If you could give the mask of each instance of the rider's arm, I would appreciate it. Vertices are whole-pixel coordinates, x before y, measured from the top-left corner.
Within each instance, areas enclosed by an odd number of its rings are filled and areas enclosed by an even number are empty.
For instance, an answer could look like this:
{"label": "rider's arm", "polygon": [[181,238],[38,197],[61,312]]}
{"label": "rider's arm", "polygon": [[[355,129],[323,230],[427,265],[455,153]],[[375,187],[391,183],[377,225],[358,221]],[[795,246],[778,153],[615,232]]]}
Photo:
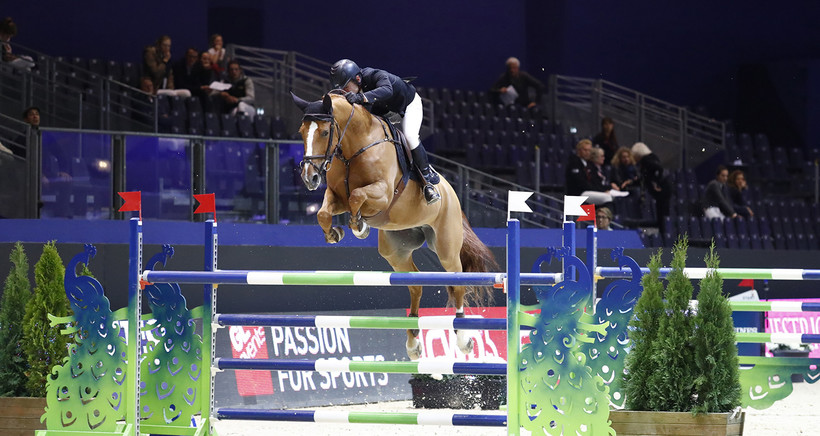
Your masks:
{"label": "rider's arm", "polygon": [[375,79],[375,88],[364,93],[367,103],[374,103],[378,101],[390,99],[393,95],[394,91],[390,78],[389,73],[380,70],[376,70],[373,74],[373,79]]}

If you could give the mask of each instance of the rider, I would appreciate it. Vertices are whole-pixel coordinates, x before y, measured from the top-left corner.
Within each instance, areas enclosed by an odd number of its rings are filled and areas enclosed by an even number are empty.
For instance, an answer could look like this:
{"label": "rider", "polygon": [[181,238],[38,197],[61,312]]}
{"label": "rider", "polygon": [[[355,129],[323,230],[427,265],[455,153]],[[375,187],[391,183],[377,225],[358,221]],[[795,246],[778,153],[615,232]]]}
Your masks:
{"label": "rider", "polygon": [[410,148],[414,163],[422,174],[426,182],[423,188],[423,192],[428,205],[440,200],[440,195],[434,186],[440,182],[439,176],[430,166],[426,152],[420,141],[419,132],[423,117],[423,109],[422,102],[414,87],[397,76],[386,71],[370,68],[361,68],[354,62],[348,59],[341,59],[330,68],[332,87],[346,91],[346,99],[352,104],[367,105],[373,115],[384,115],[392,111],[402,116],[402,129]]}

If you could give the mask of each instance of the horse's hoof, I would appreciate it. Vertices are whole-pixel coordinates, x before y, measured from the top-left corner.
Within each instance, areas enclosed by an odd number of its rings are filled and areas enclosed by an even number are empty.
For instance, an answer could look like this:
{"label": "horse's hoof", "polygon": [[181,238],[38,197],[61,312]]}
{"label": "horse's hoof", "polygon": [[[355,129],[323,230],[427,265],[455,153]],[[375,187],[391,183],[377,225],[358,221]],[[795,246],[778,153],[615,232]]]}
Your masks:
{"label": "horse's hoof", "polygon": [[465,345],[462,341],[458,341],[458,345],[460,350],[463,354],[468,355],[472,354],[474,347],[474,340],[473,338],[469,338]]}
{"label": "horse's hoof", "polygon": [[357,222],[358,226],[351,226],[351,229],[355,237],[359,239],[365,239],[369,236],[370,230],[370,226],[366,223],[361,220]]}
{"label": "horse's hoof", "polygon": [[415,340],[415,345],[409,344],[409,340],[406,348],[408,357],[412,360],[418,360],[422,355],[422,345],[419,340]]}
{"label": "horse's hoof", "polygon": [[343,228],[339,226],[333,226],[330,230],[325,236],[328,243],[333,244],[337,243],[343,239],[345,233]]}

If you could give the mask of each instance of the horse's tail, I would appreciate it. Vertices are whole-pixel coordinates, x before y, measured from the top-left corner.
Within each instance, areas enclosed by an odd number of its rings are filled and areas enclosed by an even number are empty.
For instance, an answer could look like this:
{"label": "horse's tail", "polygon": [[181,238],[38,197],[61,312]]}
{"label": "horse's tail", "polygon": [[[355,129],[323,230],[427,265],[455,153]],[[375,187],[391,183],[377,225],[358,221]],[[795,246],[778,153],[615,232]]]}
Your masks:
{"label": "horse's tail", "polygon": [[[485,244],[480,240],[471,227],[464,213],[462,211],[463,233],[463,242],[460,254],[463,272],[490,272],[499,271],[500,267],[493,254]],[[480,304],[485,303],[489,305],[493,302],[493,296],[492,287],[486,286],[468,286],[466,295],[471,302]]]}

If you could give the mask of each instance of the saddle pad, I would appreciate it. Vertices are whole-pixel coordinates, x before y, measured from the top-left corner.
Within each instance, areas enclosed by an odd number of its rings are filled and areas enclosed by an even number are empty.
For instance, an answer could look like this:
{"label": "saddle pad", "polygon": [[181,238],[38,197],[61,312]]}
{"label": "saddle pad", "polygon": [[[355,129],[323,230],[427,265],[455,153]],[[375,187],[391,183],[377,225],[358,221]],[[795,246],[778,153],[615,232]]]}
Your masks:
{"label": "saddle pad", "polygon": [[389,119],[383,117],[383,121],[387,124],[391,135],[394,139],[394,145],[396,149],[397,160],[402,176],[402,180],[406,183],[408,179],[413,180],[422,185],[421,175],[415,168],[413,164],[411,154],[403,131],[389,121]]}

